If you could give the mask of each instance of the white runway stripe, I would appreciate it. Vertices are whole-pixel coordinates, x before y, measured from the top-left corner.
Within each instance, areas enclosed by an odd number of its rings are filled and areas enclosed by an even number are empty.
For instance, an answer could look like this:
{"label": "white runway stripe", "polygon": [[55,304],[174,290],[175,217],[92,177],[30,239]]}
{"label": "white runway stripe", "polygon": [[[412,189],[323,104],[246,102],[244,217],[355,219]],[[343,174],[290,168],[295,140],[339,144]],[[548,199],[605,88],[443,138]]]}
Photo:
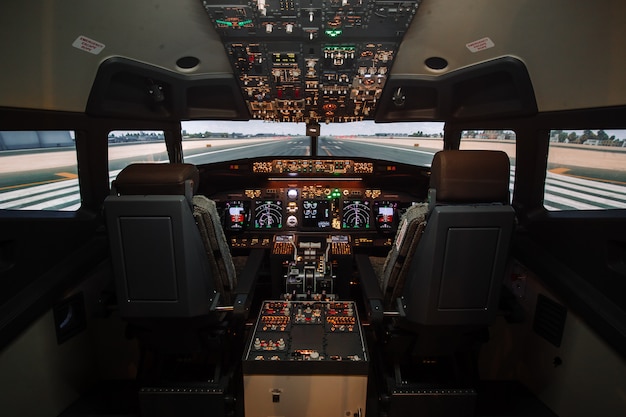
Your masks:
{"label": "white runway stripe", "polygon": [[587,194],[592,199],[594,195],[602,199],[610,201],[612,203],[622,203],[626,204],[626,192],[621,193],[617,192],[603,190],[598,188],[594,188],[582,186],[576,186],[568,183],[564,183],[553,180],[547,180],[545,188],[547,190],[551,190],[555,192],[568,193],[566,194],[574,195],[574,193],[582,193],[584,199]]}
{"label": "white runway stripe", "polygon": [[566,196],[574,200],[583,201],[603,207],[605,206],[615,208],[626,208],[626,203],[612,199],[601,197],[595,194],[576,191],[571,188],[566,188],[550,185],[546,185],[545,188],[546,194],[551,196],[558,195]]}
{"label": "white runway stripe", "polygon": [[[0,209],[53,210],[74,211],[80,208],[81,203],[78,183],[78,179],[70,179],[47,184],[37,185],[17,190],[9,191],[0,194]],[[109,181],[114,180],[120,170],[109,171]]]}
{"label": "white runway stripe", "polygon": [[597,208],[609,209],[626,208],[626,186],[595,181],[558,174],[548,173],[546,178],[545,195],[545,202],[544,206],[550,210],[577,209],[599,209]]}
{"label": "white runway stripe", "polygon": [[1,201],[8,201],[14,199],[22,198],[36,194],[44,193],[53,191],[68,187],[69,186],[78,186],[78,179],[68,179],[46,184],[32,186],[11,191],[7,191],[0,194],[2,196]]}
{"label": "white runway stripe", "polygon": [[593,205],[580,201],[554,195],[550,195],[545,197],[545,201],[544,206],[547,204],[553,207],[558,207],[557,210],[569,209],[588,210],[596,209],[600,208],[596,205]]}
{"label": "white runway stripe", "polygon": [[595,188],[609,191],[613,191],[618,192],[624,194],[626,193],[626,186],[617,184],[607,183],[584,178],[574,177],[566,175],[558,174],[547,172],[547,181],[552,180],[557,180],[562,182]]}
{"label": "white runway stripe", "polygon": [[0,201],[4,201],[0,205],[0,209],[13,209],[17,208],[30,209],[42,209],[42,207],[47,207],[62,204],[68,201],[80,201],[79,188],[76,180],[68,180],[55,183],[56,187],[44,189],[40,188],[46,186],[34,186],[20,191],[30,191],[30,193],[26,194],[21,198],[16,198],[14,194],[9,197],[13,197],[6,200],[6,194],[11,194],[12,192],[0,194]]}
{"label": "white runway stripe", "polygon": [[48,209],[67,210],[68,205],[72,204],[73,206],[77,201],[80,208],[80,200],[76,194],[71,194],[66,196],[50,200],[47,200],[40,203],[29,206],[28,205],[28,209],[33,210],[44,210]]}

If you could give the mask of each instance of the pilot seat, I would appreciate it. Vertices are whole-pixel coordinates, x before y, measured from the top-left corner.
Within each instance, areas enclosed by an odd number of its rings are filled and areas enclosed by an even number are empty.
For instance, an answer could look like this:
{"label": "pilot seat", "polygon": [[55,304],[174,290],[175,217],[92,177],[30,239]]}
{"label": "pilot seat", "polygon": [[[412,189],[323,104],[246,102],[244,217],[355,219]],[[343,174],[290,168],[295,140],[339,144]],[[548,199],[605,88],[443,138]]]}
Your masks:
{"label": "pilot seat", "polygon": [[127,333],[137,338],[141,354],[138,363],[137,380],[140,386],[139,399],[142,415],[176,415],[182,410],[188,415],[226,414],[243,345],[242,328],[249,311],[255,280],[263,258],[263,251],[252,251],[242,271],[237,275],[214,202],[201,195],[193,195],[199,184],[199,170],[192,164],[131,164],[122,170],[112,184],[112,191],[104,203],[117,298],[120,316],[128,322]]}
{"label": "pilot seat", "polygon": [[391,416],[406,415],[406,409],[427,416],[473,416],[476,402],[478,348],[488,337],[488,327],[496,318],[502,283],[508,263],[509,249],[515,222],[515,212],[509,204],[509,182],[510,172],[508,155],[499,151],[469,151],[447,150],[436,153],[432,162],[428,203],[413,205],[402,217],[393,245],[384,262],[359,254],[356,259],[362,282],[369,318],[377,330],[373,336],[379,349],[379,371],[384,391],[382,408]]}

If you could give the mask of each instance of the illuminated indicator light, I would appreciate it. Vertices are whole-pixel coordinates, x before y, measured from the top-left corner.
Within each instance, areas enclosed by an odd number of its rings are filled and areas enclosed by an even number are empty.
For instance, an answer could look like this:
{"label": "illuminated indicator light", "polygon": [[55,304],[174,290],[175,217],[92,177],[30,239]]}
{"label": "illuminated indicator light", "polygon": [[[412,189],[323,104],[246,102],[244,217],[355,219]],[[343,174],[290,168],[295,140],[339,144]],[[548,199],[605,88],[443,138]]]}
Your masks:
{"label": "illuminated indicator light", "polygon": [[240,26],[241,27],[252,23],[252,21],[250,18],[249,20],[245,20],[245,21],[238,22],[238,26]]}
{"label": "illuminated indicator light", "polygon": [[330,37],[334,38],[339,36],[342,34],[342,30],[338,29],[333,29],[331,30],[325,30],[325,34]]}
{"label": "illuminated indicator light", "polygon": [[233,26],[233,23],[231,22],[226,21],[222,20],[216,20],[217,25],[218,24],[225,25],[231,27]]}
{"label": "illuminated indicator light", "polygon": [[355,52],[353,51],[357,48],[354,46],[347,45],[343,45],[341,46],[326,46],[324,49],[325,52],[330,51],[348,51]]}

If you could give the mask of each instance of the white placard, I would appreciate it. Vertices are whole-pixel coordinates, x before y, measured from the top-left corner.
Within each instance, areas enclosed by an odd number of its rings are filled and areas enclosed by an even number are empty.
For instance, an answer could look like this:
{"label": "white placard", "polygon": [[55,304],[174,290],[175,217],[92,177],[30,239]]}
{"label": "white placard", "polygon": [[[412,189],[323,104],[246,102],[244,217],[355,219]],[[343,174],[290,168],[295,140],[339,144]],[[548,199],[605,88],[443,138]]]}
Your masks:
{"label": "white placard", "polygon": [[104,44],[94,40],[82,35],[80,35],[72,44],[72,46],[83,51],[88,52],[95,55],[99,54],[104,48],[105,46]]}
{"label": "white placard", "polygon": [[474,53],[485,50],[491,48],[495,46],[494,42],[488,37],[484,37],[484,38],[476,40],[472,42],[466,44],[466,46],[470,51]]}

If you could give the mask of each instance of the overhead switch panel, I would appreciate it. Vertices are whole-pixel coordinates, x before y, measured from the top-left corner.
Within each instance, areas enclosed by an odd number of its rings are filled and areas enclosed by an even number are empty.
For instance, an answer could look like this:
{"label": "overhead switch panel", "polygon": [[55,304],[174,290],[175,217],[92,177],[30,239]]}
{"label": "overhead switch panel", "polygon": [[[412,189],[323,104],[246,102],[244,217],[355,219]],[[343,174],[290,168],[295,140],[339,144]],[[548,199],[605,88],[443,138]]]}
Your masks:
{"label": "overhead switch panel", "polygon": [[272,121],[313,123],[348,122],[373,119],[374,111],[384,87],[399,45],[417,10],[421,0],[403,1],[337,0],[258,0],[249,2],[238,0],[224,4],[219,1],[204,0],[203,4],[215,29],[221,37],[253,119]]}

